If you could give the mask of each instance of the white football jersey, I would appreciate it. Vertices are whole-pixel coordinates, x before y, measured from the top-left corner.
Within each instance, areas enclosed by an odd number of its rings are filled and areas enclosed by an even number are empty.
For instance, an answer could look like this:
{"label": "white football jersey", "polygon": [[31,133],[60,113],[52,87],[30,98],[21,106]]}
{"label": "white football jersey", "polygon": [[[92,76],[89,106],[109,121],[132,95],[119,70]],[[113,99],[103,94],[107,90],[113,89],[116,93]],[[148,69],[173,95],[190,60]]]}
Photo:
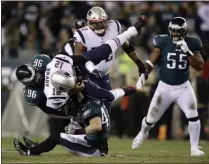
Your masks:
{"label": "white football jersey", "polygon": [[[87,26],[84,27],[78,30],[74,33],[74,37],[75,41],[80,42],[87,48],[87,51],[91,50],[102,45],[105,41],[113,39],[118,35],[121,33],[121,26],[119,22],[115,20],[111,20],[109,21],[108,22],[108,27],[106,31],[104,36],[100,36],[98,35]],[[108,74],[112,64],[112,62],[115,56],[115,54],[110,54],[108,58],[105,60],[103,60],[98,64],[96,66],[97,69],[105,73],[106,74]]]}
{"label": "white football jersey", "polygon": [[74,74],[74,72],[72,68],[73,62],[73,60],[69,57],[65,55],[59,54],[53,58],[53,59],[47,66],[45,74],[45,81],[44,92],[46,96],[47,100],[46,106],[49,107],[56,109],[57,109],[65,105],[69,98],[68,92],[62,91],[57,90],[52,84],[51,81],[51,77],[53,73],[59,70],[70,73],[70,74]]}

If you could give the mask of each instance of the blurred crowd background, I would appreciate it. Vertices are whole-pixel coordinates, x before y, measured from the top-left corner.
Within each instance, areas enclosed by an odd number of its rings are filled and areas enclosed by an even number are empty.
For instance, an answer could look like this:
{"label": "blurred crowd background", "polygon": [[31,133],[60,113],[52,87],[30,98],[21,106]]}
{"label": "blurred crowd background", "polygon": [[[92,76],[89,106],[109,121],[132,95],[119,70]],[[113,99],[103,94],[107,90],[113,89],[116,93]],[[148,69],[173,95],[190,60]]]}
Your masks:
{"label": "blurred crowd background", "polygon": [[[131,25],[133,25],[138,17],[144,14],[148,17],[148,23],[141,35],[132,40],[142,60],[145,61],[148,57],[152,49],[152,38],[157,34],[167,34],[167,29],[169,21],[176,16],[182,16],[187,20],[189,29],[189,35],[199,36],[203,43],[202,55],[205,61],[204,69],[199,73],[191,69],[191,81],[197,97],[198,103],[198,109],[202,124],[201,139],[209,139],[209,18],[209,2],[128,2],[95,2],[91,1],[87,2],[63,1],[42,1],[24,1],[10,2],[3,1],[2,4],[1,16],[2,20],[1,24],[2,36],[1,41],[2,45],[1,59],[2,57],[2,92],[3,104],[2,113],[12,89],[12,83],[16,80],[14,76],[14,68],[21,64],[29,62],[35,54],[42,53],[49,54],[59,49],[67,40],[73,36],[74,26],[74,21],[78,19],[85,19],[87,11],[93,6],[97,5],[103,7],[107,13],[110,19],[116,19],[121,23],[123,31]],[[146,115],[150,101],[156,88],[158,80],[158,73],[157,68],[153,71],[143,91],[130,98],[124,98],[120,101],[113,104],[112,117],[113,121],[112,132],[120,137],[127,136],[131,137],[136,135],[141,125],[141,119]],[[166,139],[179,138],[188,139],[187,124],[185,116],[174,103],[165,114],[161,120],[150,133],[150,138]],[[126,56],[122,50],[119,50],[111,72],[111,81],[113,88],[118,86],[135,85],[137,78],[137,69],[133,62]]]}

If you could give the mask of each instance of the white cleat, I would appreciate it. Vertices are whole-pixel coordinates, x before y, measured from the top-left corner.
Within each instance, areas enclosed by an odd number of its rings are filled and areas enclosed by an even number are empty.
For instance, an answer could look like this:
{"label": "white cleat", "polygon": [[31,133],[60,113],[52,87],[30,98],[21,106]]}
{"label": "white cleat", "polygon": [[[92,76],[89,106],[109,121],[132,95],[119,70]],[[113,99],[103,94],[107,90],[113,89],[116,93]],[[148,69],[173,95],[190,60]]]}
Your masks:
{"label": "white cleat", "polygon": [[193,149],[191,149],[191,156],[205,156],[205,153],[199,149],[197,148]]}
{"label": "white cleat", "polygon": [[134,149],[134,150],[139,148],[147,137],[148,133],[146,134],[141,134],[139,131],[139,133],[134,139],[132,142],[132,149]]}

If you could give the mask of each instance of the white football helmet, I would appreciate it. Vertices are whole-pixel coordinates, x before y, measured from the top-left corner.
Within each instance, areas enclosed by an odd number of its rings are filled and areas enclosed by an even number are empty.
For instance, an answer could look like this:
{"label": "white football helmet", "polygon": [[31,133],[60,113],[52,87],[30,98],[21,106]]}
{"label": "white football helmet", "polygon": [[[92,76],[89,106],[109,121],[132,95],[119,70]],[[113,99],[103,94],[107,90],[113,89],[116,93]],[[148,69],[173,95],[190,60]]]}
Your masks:
{"label": "white football helmet", "polygon": [[59,71],[54,72],[51,77],[51,80],[52,84],[56,89],[61,90],[68,91],[74,88],[76,83],[76,79],[77,81],[76,77],[69,73],[65,72],[61,70],[57,70]]}
{"label": "white football helmet", "polygon": [[106,30],[108,25],[107,24],[108,17],[106,13],[103,8],[102,8],[98,6],[94,6],[96,7],[92,7],[87,13],[87,24],[96,34],[100,35],[104,35],[104,34]]}

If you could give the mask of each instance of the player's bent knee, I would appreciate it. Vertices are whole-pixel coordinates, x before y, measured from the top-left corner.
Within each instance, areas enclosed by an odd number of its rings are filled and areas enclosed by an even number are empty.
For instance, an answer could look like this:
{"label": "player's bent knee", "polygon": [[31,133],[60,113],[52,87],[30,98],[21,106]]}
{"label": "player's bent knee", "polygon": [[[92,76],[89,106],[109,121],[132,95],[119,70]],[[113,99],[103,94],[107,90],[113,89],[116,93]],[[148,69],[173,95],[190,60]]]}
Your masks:
{"label": "player's bent knee", "polygon": [[198,117],[198,114],[197,109],[190,109],[186,111],[185,114],[187,118],[187,119],[192,118]]}
{"label": "player's bent knee", "polygon": [[158,117],[154,117],[148,114],[145,120],[145,121],[147,124],[148,125],[153,125],[154,124],[159,120]]}

